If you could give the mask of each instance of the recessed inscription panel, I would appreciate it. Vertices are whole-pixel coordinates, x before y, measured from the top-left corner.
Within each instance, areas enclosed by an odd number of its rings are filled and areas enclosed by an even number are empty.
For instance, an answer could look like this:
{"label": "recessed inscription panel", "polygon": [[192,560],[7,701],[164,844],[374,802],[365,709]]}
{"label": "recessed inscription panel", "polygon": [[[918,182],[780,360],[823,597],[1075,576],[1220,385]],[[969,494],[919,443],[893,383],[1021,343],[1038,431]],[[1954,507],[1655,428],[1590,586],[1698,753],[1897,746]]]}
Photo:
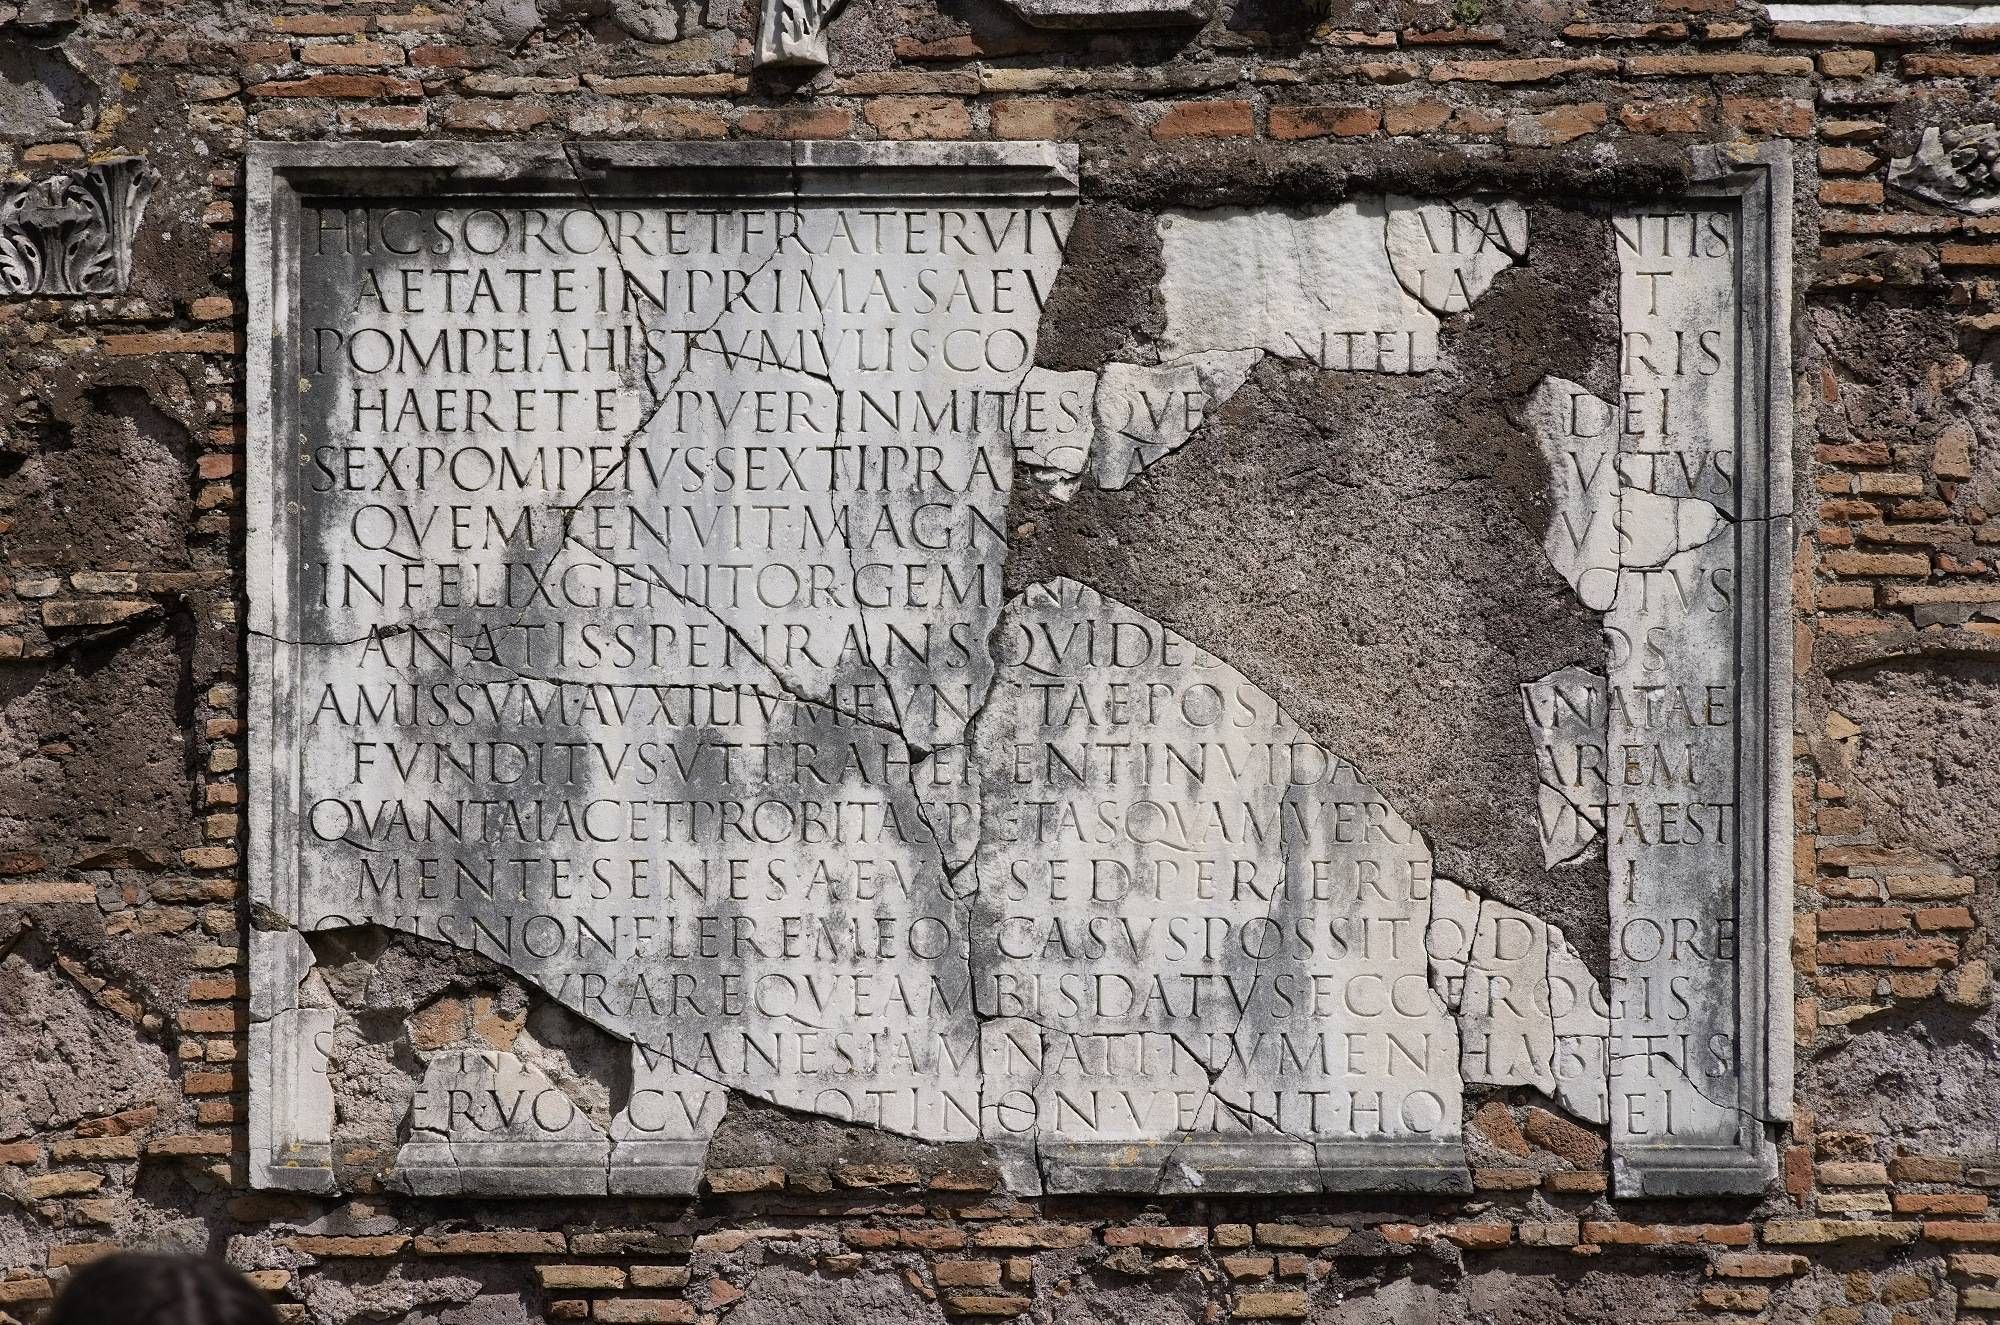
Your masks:
{"label": "recessed inscription panel", "polygon": [[[926,1142],[983,1146],[1018,1190],[1463,1190],[1462,1117],[1483,1086],[1532,1087],[1629,1150],[1760,1149],[1760,1090],[1744,1068],[1738,840],[1743,701],[1741,502],[1743,333],[1732,290],[1743,234],[1730,205],[1594,220],[1617,284],[1619,389],[1594,392],[1551,369],[1521,403],[1518,448],[1548,472],[1547,566],[1605,646],[1548,675],[1506,677],[1508,743],[1536,748],[1520,833],[1547,872],[1610,867],[1608,961],[1571,941],[1590,918],[1541,913],[1478,866],[1447,878],[1424,821],[1345,752],[1340,732],[1301,725],[1284,690],[1230,662],[1231,639],[1202,637],[1069,575],[1008,580],[1022,502],[1143,489],[1161,466],[1204,463],[1251,383],[1325,374],[1412,385],[1465,371],[1453,342],[1535,254],[1530,213],[1507,199],[1366,198],[1330,206],[1160,213],[1159,331],[1088,368],[1053,369],[1043,339],[1078,215],[1070,156],[1032,144],[1006,149],[667,150],[598,167],[524,152],[477,190],[426,192],[379,153],[345,174],[303,149],[267,154],[255,297],[267,319],[253,406],[257,495],[254,1122],[259,1182],[330,1189],[368,1108],[400,1118],[383,1176],[414,1193],[660,1194],[695,1190],[710,1141],[744,1099]],[[362,1107],[340,1084],[383,1021],[355,1016],[357,935],[487,962],[440,984],[531,1015],[411,1006],[398,1033],[423,1065],[400,1097]]]}
{"label": "recessed inscription panel", "polygon": [[1725,209],[1627,211],[1613,219],[1620,264],[1619,557],[1615,598],[1608,612],[1608,748],[1616,754],[1606,832],[1612,879],[1613,975],[1629,998],[1613,1086],[1613,1134],[1630,1149],[1697,1141],[1734,1147],[1746,1125],[1734,1013],[1736,917],[1715,907],[1715,882],[1733,877],[1737,827],[1733,762],[1739,716],[1736,598],[1737,373],[1741,356],[1734,293],[1738,246],[1736,217]]}

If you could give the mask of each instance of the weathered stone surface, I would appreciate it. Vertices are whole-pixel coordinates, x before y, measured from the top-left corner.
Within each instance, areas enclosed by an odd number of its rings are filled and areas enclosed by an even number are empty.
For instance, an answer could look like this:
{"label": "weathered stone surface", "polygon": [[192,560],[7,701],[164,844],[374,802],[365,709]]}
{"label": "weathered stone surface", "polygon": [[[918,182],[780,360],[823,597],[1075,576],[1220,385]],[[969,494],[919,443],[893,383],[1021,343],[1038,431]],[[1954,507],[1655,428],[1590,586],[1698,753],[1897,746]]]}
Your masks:
{"label": "weathered stone surface", "polygon": [[137,620],[123,625],[123,648],[107,649],[98,665],[72,670],[37,663],[15,669],[10,687],[0,693],[0,747],[7,757],[0,769],[0,851],[38,849],[59,825],[84,833],[93,845],[78,858],[96,855],[108,845],[166,857],[172,849],[195,845],[194,833],[174,828],[176,811],[189,801],[192,776],[184,738],[175,731],[174,718],[187,659],[187,643],[166,625]]}
{"label": "weathered stone surface", "polygon": [[[604,1190],[607,1141],[615,1141],[619,1190],[692,1190],[727,1088],[930,1140],[973,1139],[982,1125],[964,904],[918,794],[952,756],[919,765],[922,751],[955,745],[986,694],[1018,407],[1031,452],[1060,410],[1026,387],[1037,307],[1053,278],[1069,220],[1059,176],[979,208],[924,209],[919,149],[878,157],[919,187],[910,207],[889,213],[834,201],[706,212],[628,212],[622,248],[583,202],[553,223],[630,320],[603,334],[554,283],[516,284],[501,311],[524,324],[504,363],[484,333],[451,339],[444,287],[355,302],[338,291],[379,288],[380,212],[313,213],[318,238],[301,256],[305,307],[347,310],[309,338],[319,435],[468,437],[441,470],[442,451],[322,448],[298,481],[310,510],[299,526],[326,578],[289,603],[286,686],[318,714],[285,749],[306,798],[287,918],[307,931],[366,922],[490,955],[640,1053],[628,1108],[585,1139],[565,1113],[546,1164],[528,1158],[520,1117],[473,1110],[423,1122],[399,1166],[415,1188]],[[437,212],[493,301],[502,242],[532,221],[520,212]],[[462,1053],[457,1071],[497,1077],[469,1085],[429,1075],[422,1096],[488,1093],[560,1101],[506,1057]],[[475,399],[404,356],[443,337],[450,374],[524,372],[533,387]],[[733,285],[638,257],[698,246],[733,273]],[[372,499],[354,464],[377,464],[412,496],[394,507]],[[1052,160],[1038,149],[965,153],[1024,174]],[[774,438],[822,438],[788,453]],[[767,313],[814,310],[787,326]],[[394,565],[397,587],[368,583]]]}
{"label": "weathered stone surface", "polygon": [[12,1059],[12,1085],[0,1101],[0,1138],[12,1139],[69,1128],[86,1119],[172,1102],[173,1090],[168,1059],[156,1046],[132,1039],[130,1023],[98,1005],[56,965],[53,953],[33,951],[29,944],[15,949],[11,933],[0,938],[0,1035]]}
{"label": "weathered stone surface", "polygon": [[[1290,374],[1368,379],[1386,400],[1453,365],[1440,333],[1527,279],[1528,212],[1515,201],[1363,197],[1333,206],[1161,212],[1158,319],[1057,370],[1036,352],[1075,214],[1072,161],[1044,148],[680,149],[709,202],[562,200],[575,159],[488,153],[496,194],[479,208],[407,198],[376,148],[362,203],[280,195],[299,333],[266,342],[267,378],[302,388],[260,398],[257,544],[279,572],[258,586],[257,697],[268,713],[252,815],[261,925],[253,950],[253,1172],[265,1185],[330,1188],[344,1119],[409,1109],[390,1181],[416,1194],[694,1194],[736,1098],[920,1143],[977,1145],[1020,1191],[1469,1190],[1460,1129],[1467,1086],[1529,1087],[1641,1151],[1742,1146],[1727,1100],[1741,1094],[1731,855],[1716,819],[1736,802],[1722,697],[1737,680],[1734,452],[1732,249],[1707,212],[1598,222],[1624,266],[1621,406],[1559,374],[1523,375],[1520,446],[1552,509],[1542,553],[1606,627],[1606,656],[1510,679],[1497,693],[1532,738],[1534,793],[1518,855],[1574,879],[1589,859],[1612,872],[1611,964],[1604,974],[1475,852],[1441,879],[1424,828],[1270,686],[1172,621],[1059,572],[1004,584],[1022,494],[1134,493],[1203,455],[1186,444]],[[331,932],[409,934],[473,963],[385,992]],[[388,1011],[424,1064],[404,1086],[376,1026]],[[326,1046],[376,1078],[343,1110]],[[506,188],[554,173],[556,201],[509,202]],[[658,150],[604,157],[644,176]],[[730,1144],[731,1165],[768,1167],[768,1154]],[[270,449],[279,415],[304,443]],[[1673,984],[1678,1002],[1614,992]],[[436,238],[412,261],[404,227]]]}
{"label": "weathered stone surface", "polygon": [[123,159],[0,189],[0,288],[11,294],[80,295],[122,293],[130,284],[133,241],[149,197],[158,182],[158,174],[138,159]]}
{"label": "weathered stone surface", "polygon": [[1169,212],[1158,221],[1165,271],[1160,287],[1166,323],[1162,352],[1175,357],[1203,351],[1256,349],[1287,358],[1308,360],[1325,370],[1410,373],[1429,371],[1437,359],[1437,317],[1401,284],[1391,264],[1385,233],[1390,204],[1375,198],[1297,212],[1224,208],[1201,212]]}
{"label": "weathered stone surface", "polygon": [[1615,410],[1576,384],[1548,377],[1537,386],[1529,404],[1529,415],[1548,467],[1552,516],[1543,542],[1546,555],[1587,606],[1602,612],[1615,598],[1618,561],[1619,470],[1616,461]]}
{"label": "weathered stone surface", "polygon": [[1459,202],[1428,202],[1391,196],[1388,200],[1387,248],[1393,269],[1405,288],[1437,314],[1464,313],[1484,294],[1501,271],[1529,256],[1528,216],[1518,201],[1472,199]]}
{"label": "weathered stone surface", "polygon": [[1258,350],[1203,352],[1151,368],[1119,363],[1109,364],[1101,371],[1095,398],[1096,439],[1092,474],[1100,487],[1114,490],[1125,486],[1148,467],[1181,447],[1201,426],[1205,415],[1229,400],[1262,356]]}
{"label": "weathered stone surface", "polygon": [[1205,21],[1212,7],[1209,0],[1005,0],[1006,4],[1030,24],[1053,28],[1120,28],[1187,25]]}
{"label": "weathered stone surface", "polygon": [[1124,488],[1143,471],[1180,448],[1200,429],[1209,413],[1223,405],[1240,388],[1263,355],[1261,350],[1203,352],[1151,366],[1120,362],[1106,363],[1096,374],[1035,369],[1026,381],[1015,417],[1016,435],[1030,440],[1016,445],[1016,459],[1060,501],[1072,498],[1087,467],[1096,486],[1110,491]]}
{"label": "weathered stone surface", "polygon": [[762,0],[753,56],[757,65],[814,69],[825,65],[829,59],[827,26],[844,5],[846,0]]}
{"label": "weathered stone surface", "polygon": [[[1090,463],[1097,432],[1095,405],[1099,384],[1098,375],[1087,372],[1059,372],[1037,367],[1028,374],[1015,409],[1012,426],[1017,439],[1015,461],[1058,496],[1073,495],[1078,480]],[[1044,411],[1053,411],[1052,417],[1042,418]]]}
{"label": "weathered stone surface", "polygon": [[414,1194],[603,1194],[606,1190],[609,1141],[573,1097],[561,1090],[545,1073],[511,1053],[489,1050],[456,1050],[432,1058],[412,1110],[410,1138],[395,1157],[399,1175]]}
{"label": "weathered stone surface", "polygon": [[1933,125],[1925,128],[1915,153],[1892,161],[1886,178],[1889,188],[1969,214],[1981,215],[2000,208],[2000,179],[1996,179],[1992,161],[2000,146],[2000,127],[1990,122],[1959,127],[1946,132]]}

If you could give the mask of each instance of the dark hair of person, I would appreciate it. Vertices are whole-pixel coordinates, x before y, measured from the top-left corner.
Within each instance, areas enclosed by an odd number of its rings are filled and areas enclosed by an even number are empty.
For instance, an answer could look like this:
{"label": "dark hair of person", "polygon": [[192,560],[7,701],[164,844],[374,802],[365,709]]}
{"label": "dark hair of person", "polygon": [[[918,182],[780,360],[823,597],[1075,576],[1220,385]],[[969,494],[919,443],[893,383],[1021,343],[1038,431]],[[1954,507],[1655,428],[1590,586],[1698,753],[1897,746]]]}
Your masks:
{"label": "dark hair of person", "polygon": [[278,1316],[259,1291],[239,1273],[218,1261],[184,1256],[120,1253],[92,1261],[72,1274],[42,1325],[277,1325]]}

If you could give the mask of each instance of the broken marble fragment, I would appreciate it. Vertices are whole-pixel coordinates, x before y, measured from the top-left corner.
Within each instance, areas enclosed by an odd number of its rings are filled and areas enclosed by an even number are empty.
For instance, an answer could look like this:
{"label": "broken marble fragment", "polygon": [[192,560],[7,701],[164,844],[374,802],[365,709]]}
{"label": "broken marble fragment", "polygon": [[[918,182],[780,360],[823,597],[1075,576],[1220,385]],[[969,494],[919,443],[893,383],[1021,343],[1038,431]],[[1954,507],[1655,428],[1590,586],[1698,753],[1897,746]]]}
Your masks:
{"label": "broken marble fragment", "polygon": [[1016,464],[1063,501],[1072,496],[1090,460],[1096,431],[1095,405],[1100,377],[1090,371],[1058,371],[1036,367],[1029,371],[1017,396],[1011,425]]}
{"label": "broken marble fragment", "polygon": [[1302,210],[1226,208],[1165,213],[1158,221],[1164,271],[1159,286],[1166,322],[1161,351],[1169,358],[1210,350],[1262,349],[1280,357],[1309,361],[1324,370],[1403,374],[1428,371],[1436,363],[1438,318],[1402,285],[1392,267],[1385,241],[1387,204],[1379,197]]}
{"label": "broken marble fragment", "polygon": [[816,69],[828,64],[829,50],[826,28],[847,0],[763,0],[753,54],[756,67],[796,67]]}
{"label": "broken marble fragment", "polygon": [[1525,209],[1517,201],[1488,199],[1425,201],[1391,195],[1388,199],[1387,252],[1402,286],[1436,314],[1464,313],[1485,293],[1500,272],[1528,256],[1528,221]]}
{"label": "broken marble fragment", "polygon": [[1482,899],[1458,1017],[1461,1034],[1462,1072],[1467,1083],[1532,1086],[1553,1098],[1557,1089],[1552,1069],[1556,1033],[1548,1002],[1548,926],[1542,920],[1487,897]]}
{"label": "broken marble fragment", "polygon": [[410,1137],[398,1152],[395,1166],[402,1181],[415,1195],[604,1194],[609,1144],[605,1134],[576,1101],[540,1070],[510,1052],[454,1048],[434,1055],[411,1105]]}
{"label": "broken marble fragment", "polygon": [[1607,1120],[1609,1007],[1603,988],[1558,926],[1492,899],[1479,899],[1477,932],[1470,949],[1458,1013],[1461,1030],[1464,1080],[1469,1084],[1533,1086],[1580,1117],[1601,1123]]}
{"label": "broken marble fragment", "polygon": [[1533,742],[1540,784],[1538,788],[1538,825],[1545,867],[1575,861],[1601,836],[1608,793],[1606,781],[1606,681],[1602,675],[1572,666],[1520,685],[1526,722]]}
{"label": "broken marble fragment", "polygon": [[1981,215],[2000,209],[2000,180],[1996,180],[1995,161],[2000,159],[2000,127],[1988,121],[1944,130],[1936,126],[1926,127],[1914,154],[1892,160],[1886,177],[1889,188],[1966,214]]}
{"label": "broken marble fragment", "polygon": [[1097,486],[1113,490],[1125,487],[1134,477],[1180,447],[1200,428],[1207,414],[1235,394],[1263,354],[1258,349],[1199,353],[1152,368],[1114,362],[1101,369],[1096,394],[1096,439],[1092,470]]}
{"label": "broken marble fragment", "polygon": [[1543,541],[1545,555],[1586,606],[1598,611],[1608,610],[1617,591],[1619,471],[1616,462],[1616,413],[1613,407],[1574,382],[1553,376],[1542,379],[1528,400],[1527,416],[1548,469],[1551,515]]}
{"label": "broken marble fragment", "polygon": [[985,810],[977,860],[971,960],[983,1034],[986,1099],[1015,1103],[986,1112],[987,1136],[998,1143],[1033,1134],[1051,1189],[1292,1190],[1342,1182],[1339,1147],[1366,1142],[1378,1163],[1414,1184],[1452,1185],[1462,1177],[1457,1028],[1433,987],[1422,943],[1369,943],[1366,934],[1424,934],[1431,912],[1430,852],[1421,835],[1346,761],[1312,741],[1255,682],[1162,624],[1069,579],[1032,586],[1009,604],[994,644],[999,667],[989,704],[972,730]]}
{"label": "broken marble fragment", "polygon": [[1205,351],[1155,366],[1110,362],[1096,374],[1033,369],[1024,381],[1013,415],[1015,461],[1061,501],[1072,497],[1087,467],[1099,488],[1120,490],[1147,468],[1184,445],[1214,409],[1227,401],[1242,385],[1263,354],[1261,350]]}
{"label": "broken marble fragment", "polygon": [[1561,1106],[1577,1116],[1600,1124],[1609,1122],[1609,1065],[1610,1007],[1602,986],[1561,930],[1553,923],[1549,928],[1547,988],[1550,1012],[1556,1033],[1552,1068],[1557,1087],[1556,1099]]}
{"label": "broken marble fragment", "polygon": [[1619,565],[1623,567],[1659,567],[1680,551],[1701,546],[1719,533],[1724,526],[1719,512],[1709,503],[1698,498],[1663,496],[1628,484],[1621,486],[1618,496]]}
{"label": "broken marble fragment", "polygon": [[1601,986],[1558,927],[1440,877],[1433,881],[1432,917],[1425,938],[1435,990],[1460,1027],[1461,1071],[1466,1084],[1533,1085],[1582,1117],[1604,1122],[1606,1105],[1608,1006]]}
{"label": "broken marble fragment", "polygon": [[1526,413],[1546,464],[1552,513],[1544,538],[1545,555],[1588,607],[1608,611],[1618,589],[1620,568],[1657,568],[1681,551],[1702,545],[1724,528],[1721,511],[1700,497],[1662,494],[1642,482],[1661,471],[1662,452],[1625,450],[1634,438],[1622,426],[1633,417],[1564,378],[1545,377],[1530,396]]}
{"label": "broken marble fragment", "polygon": [[1440,876],[1433,880],[1431,916],[1424,935],[1427,954],[1433,969],[1433,984],[1449,1010],[1456,1015],[1462,1003],[1464,982],[1478,928],[1481,897],[1452,880]]}
{"label": "broken marble fragment", "polygon": [[642,1195],[689,1195],[699,1191],[709,1142],[727,1110],[728,1093],[721,1085],[679,1067],[666,1056],[639,1043],[631,1046],[632,1085],[625,1107],[611,1120],[608,1189],[611,1194]]}

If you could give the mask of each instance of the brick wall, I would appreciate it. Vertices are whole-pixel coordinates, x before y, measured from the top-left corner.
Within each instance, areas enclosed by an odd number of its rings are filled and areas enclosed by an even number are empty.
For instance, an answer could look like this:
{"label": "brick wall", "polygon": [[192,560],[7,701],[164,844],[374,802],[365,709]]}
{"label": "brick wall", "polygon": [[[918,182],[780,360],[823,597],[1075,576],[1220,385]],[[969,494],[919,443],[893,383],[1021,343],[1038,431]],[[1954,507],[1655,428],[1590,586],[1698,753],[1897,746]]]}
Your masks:
{"label": "brick wall", "polygon": [[[118,2],[0,7],[9,165],[24,177],[133,152],[161,170],[130,295],[0,301],[0,660],[8,847],[0,857],[0,951],[15,963],[24,1037],[0,1059],[22,1102],[0,1113],[0,1320],[32,1320],[68,1269],[122,1241],[207,1248],[251,1271],[291,1319],[706,1321],[718,1319],[1181,1319],[1814,1320],[1827,1325],[1909,1325],[2000,1312],[2000,1109],[1987,940],[1995,904],[1990,703],[2000,699],[2000,580],[1993,567],[2000,391],[1987,377],[2000,225],[1885,192],[1886,166],[1929,126],[2000,117],[2000,24],[1946,31],[1772,23],[1727,1],[1347,6],[1316,24],[1303,0],[1244,0],[1195,35],[1042,33],[1013,23],[994,0],[857,2],[835,25],[835,63],[815,78],[749,70],[750,13],[690,3],[680,40],[647,44],[585,5],[496,33],[499,4]],[[331,1203],[246,1190],[241,772],[241,156],[248,139],[414,138],[1065,138],[1085,143],[1086,179],[1113,170],[1201,188],[1246,173],[1293,192],[1346,171],[1453,170],[1452,161],[1545,158],[1569,179],[1665,172],[1696,142],[1789,139],[1801,168],[1799,445],[1808,505],[1798,548],[1798,1119],[1784,1140],[1782,1187],[1763,1202],[1629,1205],[1607,1198],[1605,1139],[1512,1093],[1488,1096],[1472,1118],[1476,1193],[1470,1198],[1013,1199],[987,1170],[882,1162],[717,1168],[698,1201],[488,1204],[416,1201],[374,1192]],[[132,498],[119,485],[150,446],[176,471]],[[117,531],[165,518],[179,534],[135,550]],[[66,1098],[45,1108],[36,1095],[59,1060]]]}

